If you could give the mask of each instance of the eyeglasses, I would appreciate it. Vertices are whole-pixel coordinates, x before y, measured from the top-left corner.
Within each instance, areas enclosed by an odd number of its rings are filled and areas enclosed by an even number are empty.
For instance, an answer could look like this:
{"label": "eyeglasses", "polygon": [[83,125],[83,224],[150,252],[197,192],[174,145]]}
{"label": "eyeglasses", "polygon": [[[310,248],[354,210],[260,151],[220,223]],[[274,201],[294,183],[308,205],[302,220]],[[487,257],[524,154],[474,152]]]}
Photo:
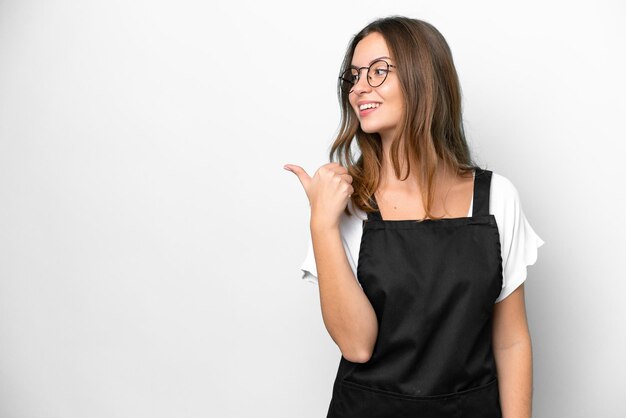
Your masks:
{"label": "eyeglasses", "polygon": [[339,78],[341,87],[344,93],[348,94],[352,92],[353,88],[358,82],[360,78],[360,71],[367,68],[367,82],[372,87],[378,87],[385,81],[389,72],[390,72],[389,67],[397,67],[394,65],[390,64],[383,60],[374,61],[369,67],[363,67],[357,68],[353,67],[344,71]]}

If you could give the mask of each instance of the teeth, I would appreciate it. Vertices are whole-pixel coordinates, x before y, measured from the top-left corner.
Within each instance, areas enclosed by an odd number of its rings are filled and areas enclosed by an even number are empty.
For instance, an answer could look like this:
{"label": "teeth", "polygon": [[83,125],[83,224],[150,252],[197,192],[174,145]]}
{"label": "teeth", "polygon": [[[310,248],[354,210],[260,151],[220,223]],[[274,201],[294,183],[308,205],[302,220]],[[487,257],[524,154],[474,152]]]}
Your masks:
{"label": "teeth", "polygon": [[375,108],[379,107],[380,104],[378,103],[369,103],[361,105],[359,107],[360,110],[363,110],[371,108]]}

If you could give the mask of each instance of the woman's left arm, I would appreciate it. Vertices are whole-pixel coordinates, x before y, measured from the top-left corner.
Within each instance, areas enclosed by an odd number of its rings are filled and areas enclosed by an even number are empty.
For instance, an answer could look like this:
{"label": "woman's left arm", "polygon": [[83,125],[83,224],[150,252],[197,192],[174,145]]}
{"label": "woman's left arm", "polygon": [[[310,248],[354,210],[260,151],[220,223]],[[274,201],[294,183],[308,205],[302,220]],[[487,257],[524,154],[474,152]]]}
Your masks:
{"label": "woman's left arm", "polygon": [[494,305],[493,320],[493,347],[497,370],[501,406],[503,418],[531,418],[533,381],[532,366],[532,350],[525,309],[524,283],[503,300]]}

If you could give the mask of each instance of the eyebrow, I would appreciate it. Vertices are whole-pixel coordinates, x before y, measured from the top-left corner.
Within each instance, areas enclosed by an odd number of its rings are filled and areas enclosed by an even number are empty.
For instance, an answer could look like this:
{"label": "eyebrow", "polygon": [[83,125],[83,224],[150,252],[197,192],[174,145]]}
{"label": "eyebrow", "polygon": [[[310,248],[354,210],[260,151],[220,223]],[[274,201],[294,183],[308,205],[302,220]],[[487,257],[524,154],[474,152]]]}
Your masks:
{"label": "eyebrow", "polygon": [[[377,58],[376,58],[369,62],[368,66],[372,64],[374,62],[378,60],[385,59],[391,59],[390,57],[386,56],[382,56]],[[358,68],[358,67],[352,64],[351,63],[350,68]]]}

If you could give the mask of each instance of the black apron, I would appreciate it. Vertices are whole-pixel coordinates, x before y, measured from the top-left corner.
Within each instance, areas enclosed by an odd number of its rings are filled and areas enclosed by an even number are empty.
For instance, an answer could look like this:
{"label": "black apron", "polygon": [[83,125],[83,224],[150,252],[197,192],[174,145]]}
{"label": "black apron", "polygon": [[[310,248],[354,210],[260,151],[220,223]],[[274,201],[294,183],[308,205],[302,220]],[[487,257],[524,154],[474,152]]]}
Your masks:
{"label": "black apron", "polygon": [[353,363],[341,356],[327,418],[477,418],[501,418],[496,366],[492,350],[492,311],[502,286],[502,264],[499,233],[495,218],[489,211],[491,171],[476,169],[474,181],[472,217],[435,220],[383,220],[379,211],[370,213],[364,223],[357,268],[358,279],[376,314],[378,322],[378,334],[371,358],[366,363]]}

